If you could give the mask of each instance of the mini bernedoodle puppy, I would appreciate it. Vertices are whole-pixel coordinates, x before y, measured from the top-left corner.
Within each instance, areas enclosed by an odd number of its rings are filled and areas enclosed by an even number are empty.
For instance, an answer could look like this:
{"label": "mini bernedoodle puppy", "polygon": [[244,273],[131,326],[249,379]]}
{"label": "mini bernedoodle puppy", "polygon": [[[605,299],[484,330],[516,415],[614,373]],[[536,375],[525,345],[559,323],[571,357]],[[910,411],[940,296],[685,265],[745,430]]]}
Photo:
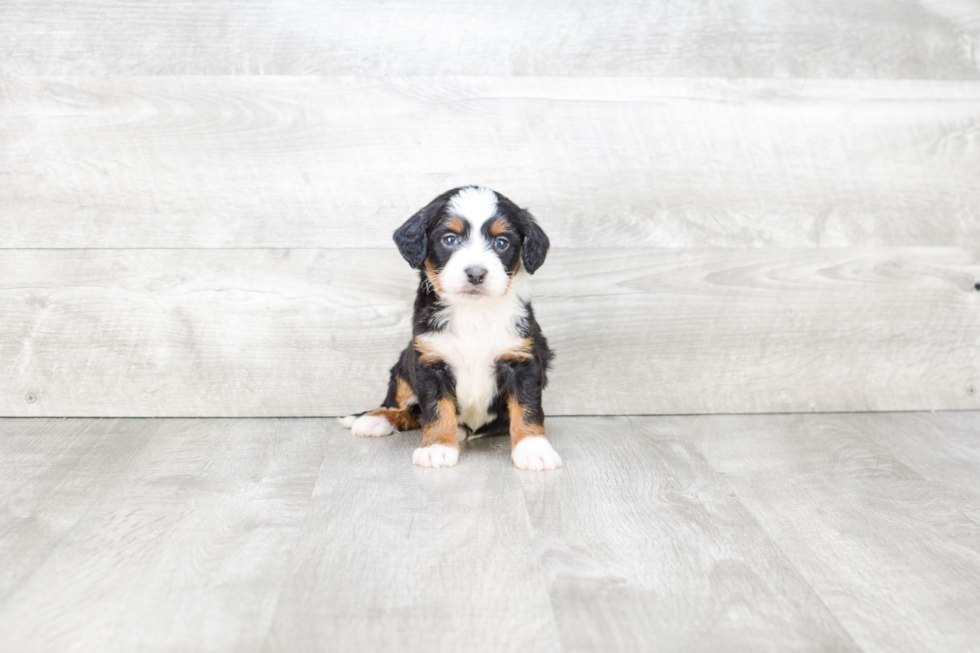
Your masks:
{"label": "mini bernedoodle puppy", "polygon": [[414,311],[412,340],[391,370],[387,396],[379,409],[340,420],[358,436],[386,436],[398,431],[422,427],[423,443],[413,454],[414,465],[434,468],[455,466],[459,455],[459,441],[472,436],[510,434],[513,462],[520,469],[554,470],[563,462],[545,437],[542,393],[553,354],[532,312],[527,279],[544,263],[550,241],[530,213],[491,189],[471,186],[453,189],[434,199],[396,230],[393,237],[402,256],[421,274]]}

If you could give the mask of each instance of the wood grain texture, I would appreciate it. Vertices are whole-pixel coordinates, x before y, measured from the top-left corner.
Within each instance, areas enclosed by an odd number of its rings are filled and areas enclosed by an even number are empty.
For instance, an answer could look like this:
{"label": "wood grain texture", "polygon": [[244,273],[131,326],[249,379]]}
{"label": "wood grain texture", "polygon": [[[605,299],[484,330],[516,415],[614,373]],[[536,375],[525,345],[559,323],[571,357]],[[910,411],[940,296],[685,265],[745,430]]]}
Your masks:
{"label": "wood grain texture", "polygon": [[[549,473],[521,472],[510,464],[506,437],[465,442],[457,468],[425,471],[409,463],[421,432],[358,440],[331,419],[190,420],[0,419],[0,652],[153,651],[578,651],[973,651],[980,640],[980,538],[964,507],[977,508],[976,495],[950,493],[980,473],[976,443],[980,414],[870,414],[548,419],[550,438],[565,460],[563,469]],[[958,471],[932,480],[916,472],[944,464]]]}
{"label": "wood grain texture", "polygon": [[4,518],[0,546],[12,553],[0,563],[4,585],[0,601],[0,650],[7,652],[64,651],[233,651],[258,650],[255,643],[266,636],[297,527],[305,521],[307,507],[323,456],[323,424],[307,420],[45,421],[0,421],[0,492]]}
{"label": "wood grain texture", "polygon": [[[788,250],[561,250],[553,252],[532,283],[536,315],[558,356],[544,402],[547,414],[627,414],[968,409],[980,403],[980,291],[977,253],[956,248],[812,249]],[[408,340],[416,276],[394,251],[385,250],[8,250],[0,261],[0,359],[7,361],[0,384],[0,414],[19,416],[302,416],[347,414],[376,407],[384,395],[388,370]]]}
{"label": "wood grain texture", "polygon": [[980,82],[447,77],[441,78],[190,77],[24,78],[0,76],[0,247],[23,247],[393,247],[389,234],[426,201],[453,185],[480,183],[497,189],[537,214],[557,248],[646,247],[960,246],[980,240],[980,187],[977,183]]}
{"label": "wood grain texture", "polygon": [[[963,464],[962,451],[974,447],[980,420],[975,412],[967,416],[917,415],[911,430],[904,419],[841,415],[702,418],[692,421],[676,421],[671,429],[684,434],[726,478],[732,489],[864,651],[976,651],[980,634],[980,525],[960,508],[960,501],[951,501],[940,477],[935,481],[924,478],[889,451],[892,440],[917,441],[916,450],[935,449],[923,457],[926,465],[940,461]],[[975,484],[980,458],[974,455],[970,463]],[[920,458],[916,455],[909,459],[915,467]],[[948,445],[957,440],[959,453]],[[972,432],[964,432],[963,423],[969,423]],[[975,495],[971,511],[976,515]]]}
{"label": "wood grain texture", "polygon": [[724,478],[712,469],[697,448],[659,428],[660,421],[625,418],[561,418],[548,420],[549,437],[567,461],[560,475],[520,475],[564,651],[859,651],[843,628],[731,492]]}
{"label": "wood grain texture", "polygon": [[889,452],[899,462],[942,491],[944,501],[975,523],[980,524],[980,486],[977,482],[976,468],[980,462],[980,425],[974,412],[952,412],[940,414],[883,415],[878,420],[876,415],[855,416],[846,421],[851,430],[857,430],[876,445]]}
{"label": "wood grain texture", "polygon": [[512,465],[508,438],[490,438],[462,444],[459,465],[449,469],[423,469],[411,465],[412,451],[422,442],[419,430],[383,438],[357,438],[331,420],[326,430],[326,459],[314,491],[306,529],[298,538],[264,651],[301,652],[322,650],[325,642],[335,651],[557,651],[561,649],[551,606],[530,530],[520,482],[521,472]]}
{"label": "wood grain texture", "polygon": [[0,420],[0,560],[6,561],[0,567],[0,605],[6,604],[17,590],[27,583],[75,527],[87,517],[89,506],[105,501],[115,489],[120,477],[141,454],[161,425],[158,420],[81,420],[37,419],[33,420]]}
{"label": "wood grain texture", "polygon": [[872,0],[854,4],[823,0],[804,4],[783,0],[749,3],[709,0],[683,2],[627,0],[599,4],[573,0],[526,3],[510,0],[489,4],[472,0],[449,2],[346,2],[217,0],[209,3],[58,0],[40,5],[29,0],[9,0],[0,5],[0,58],[6,68],[19,74],[434,74],[722,76],[734,77],[979,78],[980,12],[975,3],[962,0],[926,0],[909,4]]}

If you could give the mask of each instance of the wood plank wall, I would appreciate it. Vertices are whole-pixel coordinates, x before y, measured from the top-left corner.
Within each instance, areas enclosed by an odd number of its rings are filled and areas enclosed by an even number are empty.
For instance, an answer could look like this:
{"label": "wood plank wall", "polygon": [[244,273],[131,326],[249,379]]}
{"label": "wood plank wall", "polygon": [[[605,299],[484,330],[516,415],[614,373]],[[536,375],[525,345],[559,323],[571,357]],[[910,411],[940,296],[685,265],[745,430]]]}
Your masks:
{"label": "wood plank wall", "polygon": [[333,415],[371,408],[381,398],[387,369],[407,340],[414,277],[392,246],[389,233],[417,208],[446,188],[471,182],[491,186],[535,212],[555,246],[534,282],[536,312],[559,355],[545,406],[551,414],[638,414],[979,408],[980,396],[980,8],[972,3],[620,2],[358,2],[13,2],[0,9],[0,415],[169,416]]}

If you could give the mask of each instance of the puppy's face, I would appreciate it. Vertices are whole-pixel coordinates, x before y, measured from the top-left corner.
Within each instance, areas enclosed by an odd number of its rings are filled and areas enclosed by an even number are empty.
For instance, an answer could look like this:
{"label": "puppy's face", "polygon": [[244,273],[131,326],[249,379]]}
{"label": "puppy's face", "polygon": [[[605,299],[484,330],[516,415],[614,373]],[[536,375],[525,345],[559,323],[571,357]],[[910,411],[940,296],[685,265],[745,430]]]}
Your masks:
{"label": "puppy's face", "polygon": [[423,269],[434,289],[440,296],[457,301],[478,301],[507,294],[512,279],[522,264],[531,274],[542,264],[549,245],[547,237],[528,212],[520,209],[506,198],[487,188],[467,187],[444,193],[410,219],[393,236],[402,254],[414,267]]}
{"label": "puppy's face", "polygon": [[437,292],[456,299],[466,298],[497,297],[506,294],[511,279],[519,266],[521,240],[515,226],[499,213],[495,194],[490,190],[466,188],[454,196],[448,203],[441,216],[429,230],[426,271]]}

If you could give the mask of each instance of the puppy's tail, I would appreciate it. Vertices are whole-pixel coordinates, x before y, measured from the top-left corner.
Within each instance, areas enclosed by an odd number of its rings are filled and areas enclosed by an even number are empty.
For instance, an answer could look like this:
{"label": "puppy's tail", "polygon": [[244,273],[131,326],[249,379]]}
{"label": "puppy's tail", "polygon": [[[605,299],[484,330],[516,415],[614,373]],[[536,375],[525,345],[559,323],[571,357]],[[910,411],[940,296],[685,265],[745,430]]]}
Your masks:
{"label": "puppy's tail", "polygon": [[340,425],[348,429],[352,428],[354,423],[361,414],[349,415],[351,416],[341,417],[337,418]]}

